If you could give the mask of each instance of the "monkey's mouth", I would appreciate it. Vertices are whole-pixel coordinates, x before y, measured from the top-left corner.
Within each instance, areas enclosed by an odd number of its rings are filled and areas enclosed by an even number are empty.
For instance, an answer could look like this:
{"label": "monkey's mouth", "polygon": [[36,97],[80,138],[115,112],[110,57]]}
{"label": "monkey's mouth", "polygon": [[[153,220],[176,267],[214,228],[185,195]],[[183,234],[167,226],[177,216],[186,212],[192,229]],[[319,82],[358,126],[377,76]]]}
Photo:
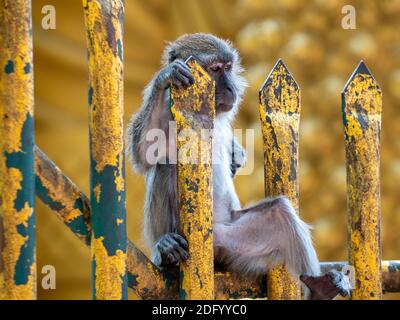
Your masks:
{"label": "monkey's mouth", "polygon": [[216,111],[219,112],[226,112],[230,111],[233,107],[233,104],[222,103],[218,103],[216,106]]}
{"label": "monkey's mouth", "polygon": [[219,112],[226,112],[230,111],[233,107],[235,102],[235,96],[234,92],[231,88],[227,88],[223,93],[217,93],[215,99],[216,97],[216,111]]}

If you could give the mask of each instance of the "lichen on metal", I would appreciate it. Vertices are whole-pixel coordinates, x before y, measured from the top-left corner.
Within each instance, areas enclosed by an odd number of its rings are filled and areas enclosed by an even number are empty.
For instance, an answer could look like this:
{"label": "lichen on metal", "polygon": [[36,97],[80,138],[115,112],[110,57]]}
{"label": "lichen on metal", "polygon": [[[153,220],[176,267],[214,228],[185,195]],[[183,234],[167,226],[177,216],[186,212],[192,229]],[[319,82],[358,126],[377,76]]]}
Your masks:
{"label": "lichen on metal", "polygon": [[[126,270],[126,234],[125,185],[123,145],[123,58],[122,52],[124,4],[124,0],[83,0],[87,35],[89,66],[89,93],[91,176],[91,202],[92,262],[93,268],[92,277],[93,299],[127,299],[127,276],[126,271],[120,273],[121,270]],[[118,270],[110,275],[110,270]]]}
{"label": "lichen on metal", "polygon": [[[299,193],[298,176],[298,146],[300,111],[300,91],[296,82],[281,59],[279,60],[270,73],[259,92],[259,109],[262,127],[264,154],[265,195],[268,197],[279,195],[286,195],[290,200],[298,212]],[[268,299],[275,300],[289,300],[301,298],[298,280],[293,278],[289,273],[284,266],[281,265],[268,272],[267,281],[267,285]]]}
{"label": "lichen on metal", "polygon": [[2,268],[0,272],[0,300],[29,300],[36,299],[36,253],[34,197],[35,193],[34,187],[33,154],[34,139],[33,128],[33,76],[31,8],[31,0],[1,0],[0,5],[0,138],[0,221],[4,234],[0,235],[4,240],[0,256]]}
{"label": "lichen on metal", "polygon": [[[178,177],[178,199],[180,221],[179,226],[180,231],[189,242],[189,259],[181,264],[180,275],[180,298],[189,300],[198,299],[205,300],[214,298],[214,260],[213,256],[212,215],[213,206],[212,183],[212,166],[211,159],[212,139],[210,135],[202,134],[202,130],[209,130],[213,128],[213,122],[215,115],[215,84],[211,78],[194,59],[190,58],[187,63],[195,79],[195,84],[185,89],[178,89],[172,86],[171,93],[172,106],[171,110],[177,125],[177,143],[178,163],[177,167]],[[190,133],[184,138],[179,138],[182,132]],[[190,139],[198,139],[195,143],[190,144]],[[191,147],[187,148],[188,143]]]}
{"label": "lichen on metal", "polygon": [[92,259],[95,261],[96,265],[94,272],[96,272],[95,291],[97,299],[101,299],[118,300],[122,299],[121,293],[121,289],[126,276],[126,253],[121,250],[116,250],[115,255],[110,255],[104,245],[104,237],[97,238],[93,237],[92,242]]}
{"label": "lichen on metal", "polygon": [[[98,172],[102,171],[107,165],[116,166],[121,166],[118,156],[123,153],[123,142],[120,137],[121,133],[122,116],[120,108],[115,107],[123,104],[123,67],[122,54],[120,51],[123,47],[117,45],[118,42],[123,43],[123,26],[124,4],[124,0],[114,0],[110,1],[100,0],[83,0],[88,41],[90,82],[89,93],[89,103],[92,108],[90,115],[91,131],[91,152],[96,162],[95,167]],[[93,127],[93,123],[98,123],[99,125]]]}
{"label": "lichen on metal", "polygon": [[352,299],[381,299],[382,295],[381,270],[380,216],[380,179],[379,175],[380,157],[380,139],[382,104],[382,93],[379,86],[362,60],[347,83],[342,93],[342,106],[345,136],[346,163],[347,169],[347,186],[349,246],[349,263],[354,266],[356,274],[356,287],[352,292]]}

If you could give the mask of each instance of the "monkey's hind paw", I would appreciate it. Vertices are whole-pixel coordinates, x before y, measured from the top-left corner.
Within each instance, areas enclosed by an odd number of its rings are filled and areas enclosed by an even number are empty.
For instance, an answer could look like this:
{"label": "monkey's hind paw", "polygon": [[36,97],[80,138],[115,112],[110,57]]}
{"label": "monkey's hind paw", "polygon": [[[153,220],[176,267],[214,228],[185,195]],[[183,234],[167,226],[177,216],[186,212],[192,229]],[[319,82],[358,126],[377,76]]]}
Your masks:
{"label": "monkey's hind paw", "polygon": [[183,237],[176,233],[167,233],[159,239],[155,245],[154,252],[154,258],[153,260],[156,265],[167,267],[172,266],[187,260],[189,256],[187,249],[188,249],[188,243]]}
{"label": "monkey's hind paw", "polygon": [[300,280],[309,288],[311,293],[310,300],[331,300],[335,298],[339,294],[344,297],[350,295],[350,282],[347,276],[340,272],[336,270],[331,270],[331,271],[321,276],[317,276],[301,275]]}

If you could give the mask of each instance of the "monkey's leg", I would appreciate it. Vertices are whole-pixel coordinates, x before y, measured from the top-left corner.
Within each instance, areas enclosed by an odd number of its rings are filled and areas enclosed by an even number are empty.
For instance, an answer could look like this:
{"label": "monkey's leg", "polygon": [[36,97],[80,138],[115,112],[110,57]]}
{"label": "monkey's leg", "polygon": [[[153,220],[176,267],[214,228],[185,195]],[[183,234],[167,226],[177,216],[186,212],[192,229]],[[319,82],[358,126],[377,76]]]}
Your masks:
{"label": "monkey's leg", "polygon": [[279,197],[272,199],[267,199],[252,207],[242,210],[235,210],[231,212],[232,222],[227,224],[215,224],[214,229],[214,238],[216,249],[217,260],[227,263],[229,267],[235,271],[259,275],[264,274],[266,270],[273,267],[277,264],[284,263],[292,274],[304,282],[306,298],[313,300],[329,300],[340,294],[344,296],[349,294],[350,284],[347,277],[339,272],[333,270],[324,275],[320,275],[319,265],[309,232],[309,228],[298,216],[288,200],[284,197]]}
{"label": "monkey's leg", "polygon": [[292,274],[298,277],[304,273],[316,276],[320,273],[319,264],[316,253],[312,244],[308,225],[301,221],[288,199],[282,196],[271,199],[267,199],[254,206],[245,209],[232,212],[232,221],[228,223],[214,223],[214,242],[217,260],[227,264],[233,270],[239,272],[259,275],[264,274],[266,270],[284,262]]}
{"label": "monkey's leg", "polygon": [[152,250],[152,261],[159,266],[173,266],[187,259],[188,255],[187,249],[188,245],[187,241],[181,235],[177,234],[178,224],[177,209],[176,166],[169,164],[158,164],[149,168],[145,176],[146,186],[146,197],[144,209],[144,237],[148,245]]}

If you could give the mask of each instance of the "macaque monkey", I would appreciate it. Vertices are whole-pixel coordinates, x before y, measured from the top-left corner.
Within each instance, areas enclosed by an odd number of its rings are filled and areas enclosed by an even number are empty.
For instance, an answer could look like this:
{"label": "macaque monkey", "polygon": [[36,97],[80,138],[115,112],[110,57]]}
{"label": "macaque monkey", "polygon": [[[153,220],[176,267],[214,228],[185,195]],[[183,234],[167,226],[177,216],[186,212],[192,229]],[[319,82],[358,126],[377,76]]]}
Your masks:
{"label": "macaque monkey", "polygon": [[153,129],[162,130],[168,138],[170,123],[173,119],[170,110],[170,84],[180,88],[191,86],[195,81],[185,61],[192,55],[216,82],[215,100],[216,116],[214,123],[213,144],[218,146],[213,154],[213,220],[214,253],[216,262],[224,265],[232,271],[256,276],[283,262],[294,276],[303,280],[311,291],[310,298],[330,299],[340,293],[346,293],[341,286],[341,282],[333,270],[330,275],[320,276],[319,262],[311,239],[309,226],[300,219],[289,200],[284,196],[265,199],[253,206],[242,209],[234,186],[233,178],[238,168],[244,166],[245,152],[234,138],[231,124],[237,113],[246,85],[242,72],[239,55],[230,43],[208,34],[192,34],[182,36],[166,47],[162,59],[163,67],[154,77],[144,91],[143,103],[138,113],[133,115],[128,128],[127,139],[127,151],[134,168],[145,176],[146,196],[144,211],[144,235],[148,246],[152,248],[152,259],[155,264],[161,266],[170,266],[178,264],[188,258],[188,242],[178,233],[177,182],[177,166],[168,162],[169,150],[176,150],[174,141],[167,140],[167,146],[158,151],[158,163],[149,163],[147,155],[148,148],[155,142],[146,135]]}

